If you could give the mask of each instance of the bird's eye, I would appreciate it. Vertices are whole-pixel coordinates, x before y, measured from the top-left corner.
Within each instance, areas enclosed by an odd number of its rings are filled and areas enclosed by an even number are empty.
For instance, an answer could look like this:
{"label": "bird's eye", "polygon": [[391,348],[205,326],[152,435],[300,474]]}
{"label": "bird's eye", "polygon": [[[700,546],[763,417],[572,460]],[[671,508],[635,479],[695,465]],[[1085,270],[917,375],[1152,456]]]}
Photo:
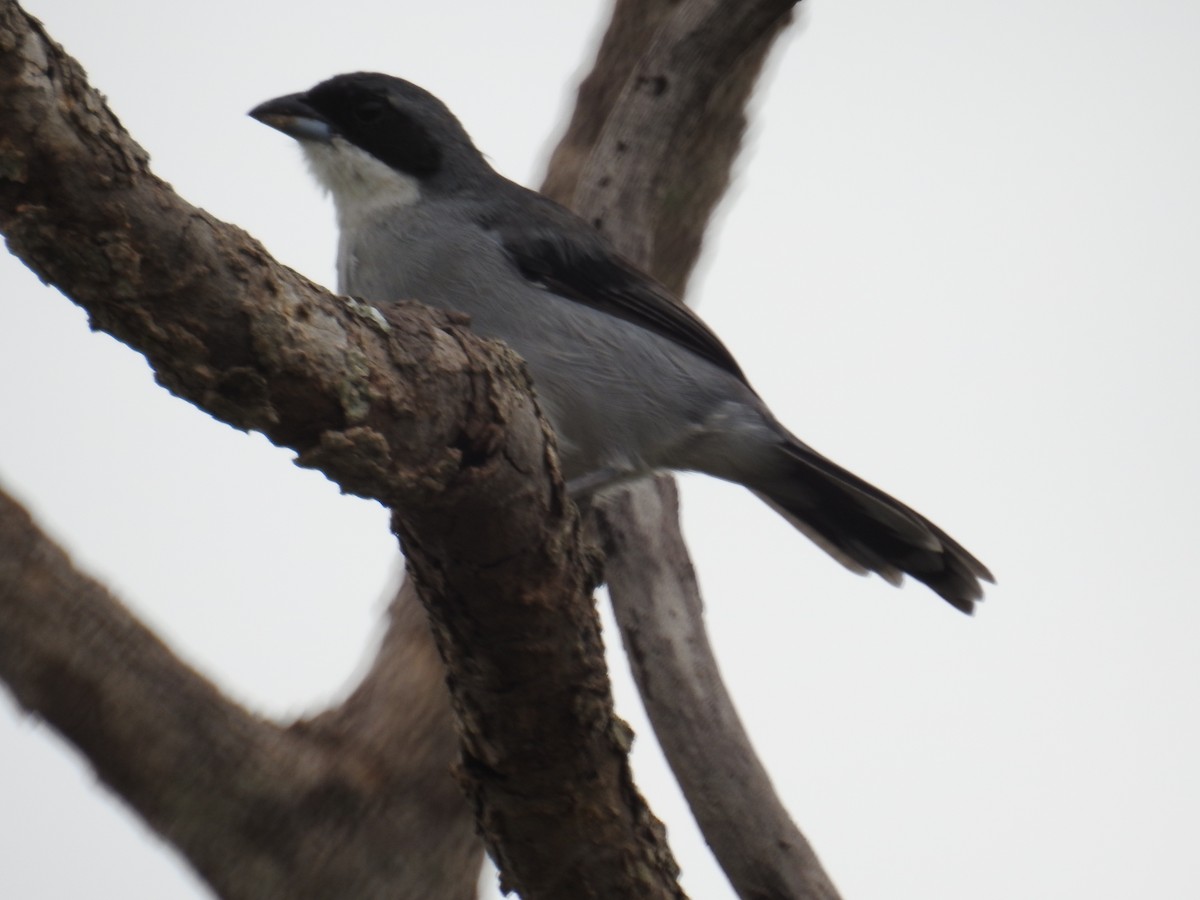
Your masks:
{"label": "bird's eye", "polygon": [[385,104],[381,101],[373,99],[370,99],[359,102],[355,107],[354,112],[355,116],[360,122],[369,123],[378,120],[383,114],[385,110]]}

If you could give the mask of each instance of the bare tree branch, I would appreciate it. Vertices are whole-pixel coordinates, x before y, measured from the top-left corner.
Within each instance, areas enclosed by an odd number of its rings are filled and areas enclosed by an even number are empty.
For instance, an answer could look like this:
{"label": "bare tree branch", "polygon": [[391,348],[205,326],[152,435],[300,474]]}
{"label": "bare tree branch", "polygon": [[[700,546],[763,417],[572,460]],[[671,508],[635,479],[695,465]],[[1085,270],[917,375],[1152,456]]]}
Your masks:
{"label": "bare tree branch", "polygon": [[[446,730],[446,711],[429,708],[428,675],[441,687],[442,662],[395,652],[410,627],[428,628],[418,606],[419,621],[393,621],[382,657],[406,666],[406,679],[395,681],[370,674],[356,695],[386,689],[399,710],[371,704],[380,719],[355,719],[353,697],[342,721],[285,728],[250,715],[181,661],[99,585],[76,570],[65,555],[37,529],[21,506],[0,492],[0,675],[21,705],[47,721],[85,755],[103,781],[181,852],[221,898],[378,898],[467,900],[475,895],[480,850],[458,788],[445,777],[445,749],[431,745],[431,735]],[[389,739],[373,744],[369,737],[383,732]],[[439,729],[426,727],[427,717],[441,723]]]}
{"label": "bare tree branch", "polygon": [[[783,0],[728,4],[705,0],[678,4],[619,2],[595,68],[581,88],[574,119],[556,151],[544,187],[607,232],[625,254],[649,269],[682,297],[712,211],[725,190],[745,125],[744,109],[772,42],[790,22],[793,3]],[[810,846],[784,809],[751,746],[723,683],[704,628],[702,602],[678,524],[677,493],[672,479],[660,476],[607,497],[597,510],[608,556],[606,575],[625,646],[644,702],[660,742],[701,829],[741,898],[837,898],[837,893]]]}
{"label": "bare tree branch", "polygon": [[[185,203],[148,171],[145,154],[126,134],[77,67],[14,2],[0,2],[0,224],[14,253],[87,310],[93,323],[144,353],[169,389],[237,427],[255,429],[298,452],[300,464],[319,468],[348,491],[388,504],[434,627],[462,734],[464,782],[508,885],[527,897],[678,897],[674,862],[629,776],[625,727],[614,721],[591,590],[597,567],[581,548],[575,511],[565,498],[550,441],[515,356],[475,338],[452,317],[402,304],[379,312],[332,297],[276,263],[249,237]],[[352,832],[363,809],[337,779],[316,795],[333,824]],[[328,881],[299,886],[278,874],[279,893],[243,892],[210,878],[226,896],[335,896]],[[210,821],[177,804],[163,807],[173,823],[153,822],[176,841]],[[136,729],[109,728],[107,747],[137,757]],[[321,861],[331,847],[309,848],[297,837],[285,846],[291,858]],[[242,859],[253,875],[255,823],[241,821]],[[115,777],[109,783],[125,795],[158,794],[151,778],[137,788]],[[211,869],[191,842],[181,848],[207,878]],[[17,695],[39,699],[44,714],[57,702],[10,682]],[[384,896],[339,883],[336,896]],[[222,787],[235,792],[252,785],[236,780]],[[23,570],[13,578],[22,591],[29,586]],[[181,725],[191,718],[186,706],[175,718]],[[140,780],[141,767],[123,774]],[[147,632],[136,649],[149,649]]]}
{"label": "bare tree branch", "polygon": [[755,754],[720,675],[705,629],[698,585],[678,528],[666,528],[662,523],[678,521],[678,497],[674,479],[659,478],[626,492],[603,509],[601,519],[610,551],[606,572],[624,642],[644,701],[669,762],[684,791],[697,822],[740,897],[833,900],[839,896],[812,849],[779,800],[764,767]]}

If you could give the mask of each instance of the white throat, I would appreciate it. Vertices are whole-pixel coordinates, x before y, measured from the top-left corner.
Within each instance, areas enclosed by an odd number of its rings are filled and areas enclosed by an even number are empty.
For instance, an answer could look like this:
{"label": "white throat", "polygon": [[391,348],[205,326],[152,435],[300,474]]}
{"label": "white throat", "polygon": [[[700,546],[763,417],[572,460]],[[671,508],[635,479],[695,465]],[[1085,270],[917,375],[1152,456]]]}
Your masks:
{"label": "white throat", "polygon": [[339,226],[344,232],[361,224],[382,210],[417,204],[421,196],[418,181],[413,177],[397,171],[340,137],[334,137],[331,143],[300,141],[309,169],[316,179],[331,195],[335,203]]}

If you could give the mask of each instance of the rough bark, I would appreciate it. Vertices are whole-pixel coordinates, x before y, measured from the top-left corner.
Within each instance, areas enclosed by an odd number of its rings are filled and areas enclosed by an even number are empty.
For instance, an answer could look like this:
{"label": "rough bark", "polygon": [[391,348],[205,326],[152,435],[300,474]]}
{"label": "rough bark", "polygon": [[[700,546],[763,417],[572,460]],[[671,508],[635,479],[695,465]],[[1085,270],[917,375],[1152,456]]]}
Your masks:
{"label": "rough bark", "polygon": [[[574,117],[554,157],[543,190],[570,205],[606,232],[625,254],[645,267],[682,297],[714,207],[726,189],[745,126],[744,109],[772,43],[790,21],[793,3],[783,0],[730,4],[716,2],[648,3],[620,1],[597,61],[626,68],[623,78],[600,64],[582,85]],[[606,576],[630,664],[657,736],[705,837],[740,897],[836,899],[837,893],[812,850],[780,802],[747,737],[720,676],[704,626],[702,601],[678,522],[678,499],[673,479],[663,476],[606,496],[596,509],[607,555]]]}
{"label": "rough bark", "polygon": [[441,688],[443,667],[436,654],[409,652],[408,629],[428,630],[420,605],[399,606],[379,659],[405,673],[371,673],[337,718],[286,728],[250,715],[181,661],[99,585],[76,570],[15,502],[0,492],[0,676],[22,706],[45,720],[86,756],[99,778],[183,853],[218,896],[230,898],[388,898],[392,900],[468,900],[475,895],[481,851],[458,787],[443,775],[448,751],[457,742],[435,688]]}
{"label": "rough bark", "polygon": [[[277,264],[248,236],[182,201],[149,171],[144,152],[129,138],[75,65],[13,2],[0,2],[0,224],[14,253],[88,311],[93,324],[145,353],[165,387],[236,427],[258,429],[348,490],[388,504],[438,639],[462,736],[462,780],[509,885],[526,897],[681,897],[661,831],[633,787],[626,760],[627,732],[613,717],[591,589],[597,567],[580,543],[577,517],[564,496],[550,439],[517,359],[500,347],[477,340],[461,322],[414,305],[379,312],[332,296]],[[223,897],[397,897],[403,891],[381,879],[405,865],[362,858],[380,847],[352,839],[375,798],[371,788],[394,777],[388,738],[375,742],[390,758],[367,754],[365,764],[344,747],[316,757],[300,754],[291,769],[272,754],[281,731],[254,720],[202,686],[127,616],[114,618],[114,648],[149,662],[136,671],[147,697],[176,708],[159,722],[193,730],[168,736],[212,755],[228,779],[180,804],[164,797],[181,773],[140,752],[148,711],[121,724],[101,689],[122,690],[125,683],[105,681],[96,648],[109,634],[78,635],[73,654],[27,655],[18,601],[41,582],[24,567],[8,575],[1,615],[13,636],[0,654],[5,679],[21,701],[89,752],[106,781],[178,847]],[[311,845],[291,800],[347,839]],[[30,684],[96,689],[83,707]],[[333,716],[289,734],[318,745]],[[253,842],[259,820],[245,815],[246,805],[266,816],[263,834],[285,833],[279,840]],[[58,593],[63,616],[78,615],[75,602],[96,592]],[[96,709],[112,709],[102,728],[78,724]],[[193,709],[196,701],[221,709],[228,722]],[[40,548],[11,557],[27,565],[45,553]],[[161,691],[180,680],[193,682],[193,691]],[[405,852],[384,836],[383,851]],[[142,765],[109,765],[122,755]]]}

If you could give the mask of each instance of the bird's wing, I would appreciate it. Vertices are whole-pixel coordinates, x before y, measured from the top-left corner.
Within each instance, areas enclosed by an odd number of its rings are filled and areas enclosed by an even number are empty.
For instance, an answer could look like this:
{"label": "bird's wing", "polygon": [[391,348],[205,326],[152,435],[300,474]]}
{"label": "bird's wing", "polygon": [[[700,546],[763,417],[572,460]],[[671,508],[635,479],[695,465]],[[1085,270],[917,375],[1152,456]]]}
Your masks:
{"label": "bird's wing", "polygon": [[671,296],[667,289],[616,253],[606,241],[573,213],[546,198],[529,192],[516,209],[488,216],[481,224],[493,233],[524,278],[563,297],[626,320],[669,339],[746,382],[745,376],[729,351],[701,319]]}

